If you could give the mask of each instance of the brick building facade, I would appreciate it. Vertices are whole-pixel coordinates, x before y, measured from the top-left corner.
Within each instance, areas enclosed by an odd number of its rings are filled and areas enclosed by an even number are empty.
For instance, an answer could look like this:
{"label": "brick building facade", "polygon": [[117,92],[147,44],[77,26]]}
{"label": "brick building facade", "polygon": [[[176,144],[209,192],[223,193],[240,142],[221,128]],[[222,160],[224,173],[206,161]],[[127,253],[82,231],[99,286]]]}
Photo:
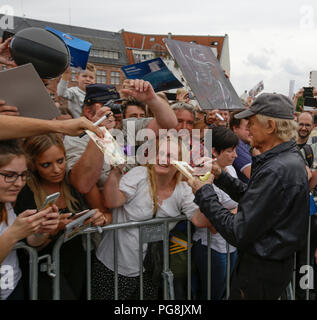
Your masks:
{"label": "brick building facade", "polygon": [[[94,64],[97,70],[97,83],[114,84],[119,91],[125,78],[121,68],[123,66],[159,57],[163,58],[171,70],[179,80],[185,83],[181,77],[180,72],[170,56],[163,41],[164,38],[170,38],[176,40],[188,42],[193,42],[202,45],[209,46],[216,56],[225,70],[230,76],[230,61],[229,56],[228,35],[222,36],[178,35],[173,35],[170,33],[166,35],[143,34],[125,31],[113,32],[67,25],[63,24],[18,17],[14,17],[14,30],[8,30],[16,34],[20,30],[31,27],[35,27],[44,28],[48,26],[87,41],[91,43],[92,45],[88,61]],[[59,78],[51,80],[45,81],[49,93],[56,98],[61,103],[66,102],[56,96],[56,89]],[[73,86],[77,85],[75,78],[76,70],[72,70],[73,74],[69,86]]]}

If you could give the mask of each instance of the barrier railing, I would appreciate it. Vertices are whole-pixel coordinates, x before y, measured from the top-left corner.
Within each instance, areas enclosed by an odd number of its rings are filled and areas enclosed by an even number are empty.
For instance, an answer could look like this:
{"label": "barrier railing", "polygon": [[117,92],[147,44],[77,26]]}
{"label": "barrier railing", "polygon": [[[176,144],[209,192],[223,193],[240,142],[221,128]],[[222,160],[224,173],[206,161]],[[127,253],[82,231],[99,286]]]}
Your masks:
{"label": "barrier railing", "polygon": [[36,249],[31,247],[27,245],[23,242],[17,242],[13,248],[13,250],[22,249],[23,249],[28,252],[29,258],[29,290],[30,300],[37,300],[38,298],[38,254]]}
{"label": "barrier railing", "polygon": [[[143,244],[163,240],[163,267],[162,271],[163,291],[163,298],[166,300],[175,300],[173,281],[173,275],[169,265],[169,224],[181,221],[186,220],[185,215],[171,218],[157,218],[149,220],[137,222],[131,222],[109,225],[102,227],[89,227],[79,232],[76,236],[82,235],[86,236],[87,285],[87,299],[91,300],[91,234],[96,232],[101,233],[114,229],[114,299],[118,300],[118,257],[117,253],[118,243],[118,230],[126,228],[139,228],[139,269],[143,270],[143,252],[142,248]],[[64,242],[68,242],[62,234],[57,240],[53,248],[51,270],[54,274],[53,283],[53,300],[60,300],[60,250]],[[191,287],[191,245],[187,245],[187,299],[191,300],[192,296]],[[227,245],[227,264],[226,299],[230,294],[230,258],[229,245]],[[211,267],[210,250],[208,250],[208,265],[207,269],[208,275],[208,288],[207,299],[211,299]],[[143,284],[143,271],[139,274],[140,280],[140,300],[144,299]],[[191,227],[191,223],[187,220],[187,232],[188,244],[192,244]],[[211,237],[210,232],[207,228],[207,245],[210,246]]]}
{"label": "barrier railing", "polygon": [[[114,299],[118,300],[119,293],[118,282],[118,257],[117,253],[118,243],[118,230],[126,228],[139,228],[139,240],[140,296],[140,300],[144,300],[143,283],[143,250],[141,250],[143,244],[161,240],[163,241],[163,267],[162,271],[163,291],[163,298],[166,300],[174,300],[175,296],[173,282],[173,275],[169,265],[169,224],[181,221],[186,220],[185,215],[171,218],[156,218],[151,220],[136,222],[130,222],[117,224],[113,224],[102,227],[88,227],[80,232],[75,236],[84,236],[86,239],[86,256],[87,272],[86,276],[87,288],[87,299],[91,301],[91,251],[92,253],[91,236],[94,233],[102,233],[114,229]],[[52,291],[54,300],[60,300],[61,293],[60,282],[60,251],[64,243],[71,240],[66,239],[65,235],[61,235],[56,241],[53,248],[52,255],[48,257],[49,263],[46,271],[53,279],[53,284]],[[29,254],[30,274],[30,299],[35,301],[38,297],[38,265],[40,260],[47,257],[38,257],[37,249],[31,248],[22,242],[18,242],[13,249],[23,249],[27,250]],[[192,276],[191,253],[192,234],[190,221],[187,221],[187,299],[191,301],[192,295],[191,280]],[[211,250],[207,250],[207,299],[211,300]],[[226,259],[227,266],[226,271],[226,300],[230,295],[230,256],[229,245],[227,242],[226,246],[227,250]],[[294,273],[293,280],[286,289],[286,298],[290,300],[295,300],[295,281],[296,259],[294,259]],[[309,229],[307,241],[307,265],[311,265],[309,256],[310,250],[310,231]],[[211,236],[210,230],[206,229],[207,235],[207,248],[210,248]],[[306,291],[306,299],[309,300],[309,287]]]}

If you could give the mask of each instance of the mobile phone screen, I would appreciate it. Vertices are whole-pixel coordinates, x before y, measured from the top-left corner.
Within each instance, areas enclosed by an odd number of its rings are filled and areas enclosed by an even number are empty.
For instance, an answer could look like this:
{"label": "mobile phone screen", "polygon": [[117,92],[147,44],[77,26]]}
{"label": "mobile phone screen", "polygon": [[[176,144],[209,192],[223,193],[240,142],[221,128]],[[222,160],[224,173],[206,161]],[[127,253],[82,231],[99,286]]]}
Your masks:
{"label": "mobile phone screen", "polygon": [[73,213],[70,218],[72,218],[76,219],[80,217],[89,211],[91,210],[87,209],[80,212],[74,213]]}
{"label": "mobile phone screen", "polygon": [[55,193],[50,195],[46,197],[46,198],[41,207],[41,211],[42,210],[55,203],[55,201],[59,198],[60,194],[61,193],[57,192]]}

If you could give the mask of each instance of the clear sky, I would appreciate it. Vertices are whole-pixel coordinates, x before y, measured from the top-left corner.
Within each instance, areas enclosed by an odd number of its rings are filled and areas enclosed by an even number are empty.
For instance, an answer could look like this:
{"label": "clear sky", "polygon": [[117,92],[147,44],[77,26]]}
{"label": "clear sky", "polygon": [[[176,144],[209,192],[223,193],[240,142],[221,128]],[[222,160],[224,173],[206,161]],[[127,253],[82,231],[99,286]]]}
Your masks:
{"label": "clear sky", "polygon": [[111,31],[124,30],[143,33],[164,34],[170,33],[175,34],[212,35],[221,35],[228,34],[231,66],[231,81],[239,96],[245,90],[249,90],[260,81],[264,81],[265,92],[278,92],[288,95],[290,80],[295,80],[295,90],[308,85],[309,81],[309,72],[317,69],[317,1],[307,0],[261,0],[223,0],[219,1],[209,0],[104,0],[55,0],[51,1],[35,0],[0,0],[0,14],[9,6],[13,9],[13,14],[19,16]]}

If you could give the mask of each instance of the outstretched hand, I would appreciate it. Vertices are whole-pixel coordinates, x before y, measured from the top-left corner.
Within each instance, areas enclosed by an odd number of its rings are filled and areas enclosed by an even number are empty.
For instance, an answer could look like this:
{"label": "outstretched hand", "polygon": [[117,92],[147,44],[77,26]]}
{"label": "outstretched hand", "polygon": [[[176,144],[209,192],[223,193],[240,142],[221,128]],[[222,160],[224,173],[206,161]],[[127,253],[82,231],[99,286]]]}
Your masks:
{"label": "outstretched hand", "polygon": [[123,84],[123,89],[120,90],[120,93],[123,97],[130,96],[141,102],[148,103],[152,100],[157,98],[157,97],[153,88],[150,82],[138,79],[133,80],[129,79],[126,79]]}
{"label": "outstretched hand", "polygon": [[96,126],[90,121],[85,117],[80,117],[80,118],[65,120],[54,120],[59,122],[59,132],[63,134],[73,136],[77,136],[83,133],[83,131],[88,129],[89,130],[95,133],[98,137],[103,138],[104,135],[101,129],[97,126]]}
{"label": "outstretched hand", "polygon": [[19,116],[20,115],[17,107],[15,106],[10,106],[5,104],[7,103],[3,100],[0,100],[0,115],[17,116]]}
{"label": "outstretched hand", "polygon": [[208,184],[212,184],[214,179],[214,175],[212,173],[206,181],[202,181],[198,178],[197,177],[193,178],[187,180],[187,182],[192,189],[193,193],[196,194],[196,193],[203,185]]}
{"label": "outstretched hand", "polygon": [[0,45],[0,63],[4,64],[8,66],[16,67],[17,65],[13,59],[9,50],[10,42],[12,39],[12,37],[11,37],[7,39],[2,43]]}

